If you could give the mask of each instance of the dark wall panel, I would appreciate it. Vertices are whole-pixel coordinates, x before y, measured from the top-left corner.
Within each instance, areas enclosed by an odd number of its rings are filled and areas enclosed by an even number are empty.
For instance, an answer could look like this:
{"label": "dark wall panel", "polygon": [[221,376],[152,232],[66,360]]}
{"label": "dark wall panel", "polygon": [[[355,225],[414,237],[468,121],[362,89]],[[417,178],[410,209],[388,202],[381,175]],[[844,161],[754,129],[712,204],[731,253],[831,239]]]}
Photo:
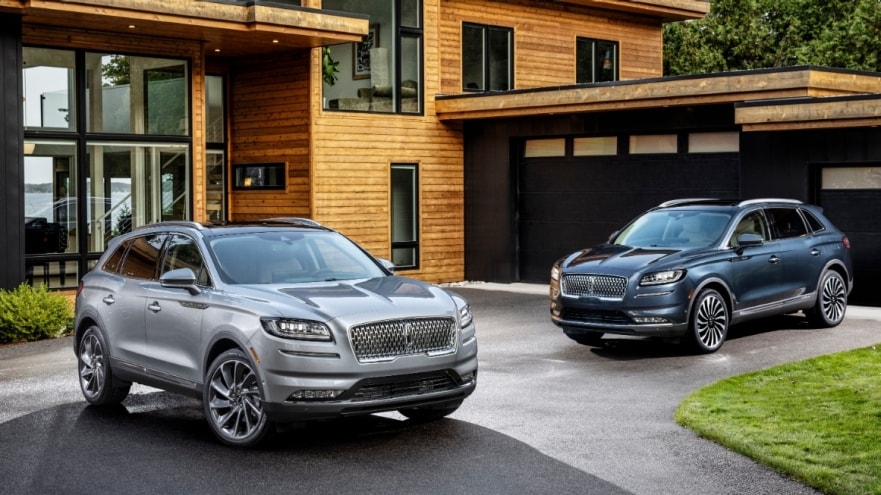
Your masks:
{"label": "dark wall panel", "polygon": [[22,59],[21,48],[21,16],[0,14],[0,100],[2,107],[0,114],[0,182],[0,206],[0,235],[3,239],[0,245],[0,289],[10,289],[16,287],[25,279],[24,256],[24,226],[23,171],[22,157],[23,143],[23,120],[21,76]]}

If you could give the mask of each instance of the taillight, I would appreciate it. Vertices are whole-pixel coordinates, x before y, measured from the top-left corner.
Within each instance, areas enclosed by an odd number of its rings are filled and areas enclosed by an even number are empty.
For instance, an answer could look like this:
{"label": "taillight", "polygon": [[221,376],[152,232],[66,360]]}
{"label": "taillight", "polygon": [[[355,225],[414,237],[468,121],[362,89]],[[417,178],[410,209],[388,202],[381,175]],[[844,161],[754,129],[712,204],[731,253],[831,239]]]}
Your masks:
{"label": "taillight", "polygon": [[842,244],[846,247],[844,248],[850,249],[850,244],[849,240],[847,236],[843,236],[842,239]]}
{"label": "taillight", "polygon": [[77,298],[82,292],[84,288],[83,282],[81,281],[80,281],[77,288],[76,294]]}

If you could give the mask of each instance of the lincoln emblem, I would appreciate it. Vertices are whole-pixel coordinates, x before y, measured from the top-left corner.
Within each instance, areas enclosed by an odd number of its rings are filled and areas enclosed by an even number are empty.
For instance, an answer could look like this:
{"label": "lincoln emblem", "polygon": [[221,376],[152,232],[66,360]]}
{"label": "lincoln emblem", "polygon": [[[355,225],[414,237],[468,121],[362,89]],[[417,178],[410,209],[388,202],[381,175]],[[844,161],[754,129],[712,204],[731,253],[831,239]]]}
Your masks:
{"label": "lincoln emblem", "polygon": [[410,323],[405,323],[403,329],[403,334],[405,345],[407,349],[411,349],[413,345],[412,326]]}

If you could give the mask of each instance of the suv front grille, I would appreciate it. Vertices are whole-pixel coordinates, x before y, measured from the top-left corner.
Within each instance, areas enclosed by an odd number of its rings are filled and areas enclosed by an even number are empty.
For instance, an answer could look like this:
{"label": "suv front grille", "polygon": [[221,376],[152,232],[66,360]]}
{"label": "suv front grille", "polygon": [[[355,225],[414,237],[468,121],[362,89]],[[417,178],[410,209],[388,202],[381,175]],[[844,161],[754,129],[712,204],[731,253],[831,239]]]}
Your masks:
{"label": "suv front grille", "polygon": [[563,295],[578,297],[587,296],[594,297],[623,298],[626,290],[627,283],[627,279],[623,277],[603,275],[586,274],[582,275],[565,275],[562,279],[561,287]]}
{"label": "suv front grille", "polygon": [[457,329],[455,321],[451,318],[423,318],[419,319],[390,320],[365,324],[352,327],[350,334],[352,346],[359,362],[369,362],[389,360],[402,356],[425,354],[436,355],[454,352],[456,343]]}
{"label": "suv front grille", "polygon": [[566,321],[575,321],[587,323],[600,324],[628,325],[632,324],[632,320],[625,314],[619,311],[605,310],[585,310],[574,308],[567,308],[562,311],[561,318]]}

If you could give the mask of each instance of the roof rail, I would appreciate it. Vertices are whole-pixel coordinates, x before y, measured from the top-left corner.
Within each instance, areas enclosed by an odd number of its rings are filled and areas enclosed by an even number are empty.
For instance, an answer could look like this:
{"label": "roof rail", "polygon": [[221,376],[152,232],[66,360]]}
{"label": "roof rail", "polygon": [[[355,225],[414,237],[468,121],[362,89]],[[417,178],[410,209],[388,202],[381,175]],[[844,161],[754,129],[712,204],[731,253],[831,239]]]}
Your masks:
{"label": "roof rail", "polygon": [[679,199],[671,200],[661,203],[658,207],[670,207],[688,204],[700,203],[719,202],[723,200],[716,198],[683,198]]}
{"label": "roof rail", "polygon": [[744,206],[761,203],[776,203],[799,204],[803,204],[803,202],[799,200],[783,198],[757,198],[741,201],[737,206]]}
{"label": "roof rail", "polygon": [[187,227],[192,228],[199,230],[204,230],[205,225],[201,223],[193,221],[179,220],[171,220],[167,221],[163,221],[155,223],[141,225],[134,228],[133,230],[137,230],[149,228],[159,226],[171,225]]}
{"label": "roof rail", "polygon": [[298,217],[274,217],[271,218],[260,220],[261,223],[270,223],[287,224],[304,226],[313,227],[317,227],[326,228],[318,222],[314,220],[308,218]]}

